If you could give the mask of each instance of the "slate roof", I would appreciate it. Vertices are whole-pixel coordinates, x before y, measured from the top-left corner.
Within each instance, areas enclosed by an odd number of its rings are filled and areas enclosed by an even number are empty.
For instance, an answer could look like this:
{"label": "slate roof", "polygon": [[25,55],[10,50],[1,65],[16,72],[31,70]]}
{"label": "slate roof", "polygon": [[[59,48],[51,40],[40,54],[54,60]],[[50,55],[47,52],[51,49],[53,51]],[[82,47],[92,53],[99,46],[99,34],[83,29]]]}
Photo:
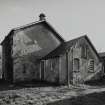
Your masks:
{"label": "slate roof", "polygon": [[82,38],[85,38],[91,46],[94,51],[99,59],[100,59],[100,58],[95,48],[88,37],[86,36],[88,35],[84,35],[84,36],[79,37],[69,41],[63,43],[57,48],[50,53],[46,56],[41,59],[47,59],[51,58],[58,57],[63,54],[67,52],[67,50],[71,48],[73,44],[74,45],[77,41],[78,40]]}

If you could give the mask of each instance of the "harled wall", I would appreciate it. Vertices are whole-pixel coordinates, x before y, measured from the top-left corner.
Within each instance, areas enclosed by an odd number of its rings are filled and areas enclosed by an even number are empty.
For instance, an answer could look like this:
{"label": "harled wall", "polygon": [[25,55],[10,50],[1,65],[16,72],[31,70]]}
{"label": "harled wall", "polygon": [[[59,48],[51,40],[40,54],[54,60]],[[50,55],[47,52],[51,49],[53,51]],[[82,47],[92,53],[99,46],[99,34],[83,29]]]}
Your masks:
{"label": "harled wall", "polygon": [[39,59],[44,56],[46,55],[53,50],[58,46],[59,46],[61,42],[55,37],[54,33],[53,33],[47,28],[42,24],[39,24],[25,29],[21,29],[16,31],[13,36],[13,44],[12,49],[13,49],[12,53],[13,63],[14,81],[14,82],[19,81],[28,81],[33,79],[40,80],[40,62],[36,59]]}

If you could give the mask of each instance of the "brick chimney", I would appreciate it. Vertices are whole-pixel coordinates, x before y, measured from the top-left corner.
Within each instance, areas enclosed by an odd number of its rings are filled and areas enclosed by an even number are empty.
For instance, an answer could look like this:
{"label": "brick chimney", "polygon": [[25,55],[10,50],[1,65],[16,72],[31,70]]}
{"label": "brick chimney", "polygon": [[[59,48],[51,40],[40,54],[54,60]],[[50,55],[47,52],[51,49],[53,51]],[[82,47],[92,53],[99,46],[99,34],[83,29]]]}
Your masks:
{"label": "brick chimney", "polygon": [[46,20],[45,17],[46,17],[44,13],[41,13],[39,16],[39,20],[41,21]]}

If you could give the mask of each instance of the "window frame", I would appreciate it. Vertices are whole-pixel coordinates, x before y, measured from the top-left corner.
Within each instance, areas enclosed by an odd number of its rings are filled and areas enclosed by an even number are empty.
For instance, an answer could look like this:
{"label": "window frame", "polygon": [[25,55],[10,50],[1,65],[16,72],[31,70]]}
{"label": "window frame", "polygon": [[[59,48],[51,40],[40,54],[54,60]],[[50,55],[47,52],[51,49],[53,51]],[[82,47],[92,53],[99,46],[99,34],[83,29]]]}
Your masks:
{"label": "window frame", "polygon": [[[73,61],[73,72],[80,72],[80,59],[78,58],[74,58]],[[78,69],[76,71],[74,68],[75,64],[75,60],[79,61],[78,62]]]}
{"label": "window frame", "polygon": [[[94,59],[90,59],[89,61],[88,72],[90,73],[94,73],[94,63]],[[92,70],[89,68],[93,68]],[[92,66],[93,67],[91,67],[91,66]]]}

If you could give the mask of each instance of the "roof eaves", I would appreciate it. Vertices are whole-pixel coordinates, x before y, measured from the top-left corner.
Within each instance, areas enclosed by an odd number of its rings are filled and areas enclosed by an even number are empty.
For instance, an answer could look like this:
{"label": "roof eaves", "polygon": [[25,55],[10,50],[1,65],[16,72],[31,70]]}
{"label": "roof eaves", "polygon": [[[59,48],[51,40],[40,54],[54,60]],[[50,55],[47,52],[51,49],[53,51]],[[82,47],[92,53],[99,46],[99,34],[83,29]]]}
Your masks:
{"label": "roof eaves", "polygon": [[13,29],[8,33],[7,37],[6,35],[5,38],[3,40],[0,44],[1,45],[4,43],[8,36],[9,38],[9,34],[10,35],[12,35],[10,34],[16,30]]}

